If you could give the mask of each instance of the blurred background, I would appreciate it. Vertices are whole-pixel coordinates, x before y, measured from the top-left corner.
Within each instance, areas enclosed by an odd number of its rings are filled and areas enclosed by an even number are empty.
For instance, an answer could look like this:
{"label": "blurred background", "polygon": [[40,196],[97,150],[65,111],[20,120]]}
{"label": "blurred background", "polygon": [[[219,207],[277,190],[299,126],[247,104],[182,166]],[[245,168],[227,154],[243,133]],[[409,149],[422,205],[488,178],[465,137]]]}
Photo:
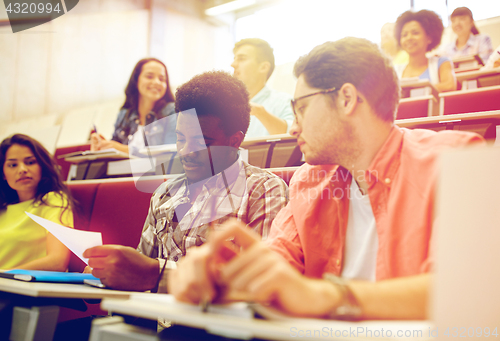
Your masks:
{"label": "blurred background", "polygon": [[[64,126],[58,131],[57,146],[80,144],[88,135],[89,123],[95,123],[104,136],[110,136],[119,110],[124,100],[123,92],[135,63],[141,58],[152,56],[164,61],[167,66],[171,85],[176,88],[196,74],[217,68],[231,72],[232,50],[234,43],[242,38],[257,37],[268,41],[274,49],[277,68],[269,81],[270,87],[293,94],[295,80],[292,74],[293,65],[297,58],[323,42],[349,36],[363,37],[380,44],[382,25],[395,21],[402,12],[411,9],[431,9],[440,15],[446,28],[442,42],[452,41],[454,37],[449,25],[449,15],[456,7],[465,6],[470,8],[480,32],[490,35],[495,49],[500,43],[500,1],[492,0],[291,0],[80,0],[77,6],[62,17],[26,31],[12,33],[4,4],[0,4],[0,139],[21,129],[25,132],[47,130],[42,134],[49,134],[53,126]],[[70,123],[74,128],[63,128]]]}

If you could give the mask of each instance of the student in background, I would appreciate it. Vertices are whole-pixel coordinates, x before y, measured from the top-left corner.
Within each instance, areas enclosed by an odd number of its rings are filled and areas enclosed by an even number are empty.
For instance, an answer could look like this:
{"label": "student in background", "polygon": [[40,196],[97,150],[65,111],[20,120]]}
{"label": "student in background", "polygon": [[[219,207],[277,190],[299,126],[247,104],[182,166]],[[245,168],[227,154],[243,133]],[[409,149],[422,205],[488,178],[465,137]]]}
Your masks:
{"label": "student in background", "polygon": [[166,66],[160,60],[153,58],[144,58],[137,63],[131,75],[125,91],[126,97],[115,124],[115,130],[111,140],[106,140],[94,132],[91,136],[91,150],[98,150],[114,148],[123,152],[134,154],[146,145],[175,144],[175,132],[176,116],[174,110],[174,97],[170,85]]}
{"label": "student in background", "polygon": [[287,94],[270,89],[266,84],[274,69],[275,65],[273,50],[267,42],[261,39],[255,38],[246,38],[236,43],[233,50],[234,56],[234,60],[231,65],[234,69],[234,76],[245,84],[250,96],[251,113],[250,124],[246,136],[249,137],[257,137],[275,134],[282,134],[287,133],[293,121],[293,114],[290,105],[291,96]]}
{"label": "student in background", "polygon": [[289,133],[295,136],[307,163],[295,172],[290,184],[290,201],[273,222],[269,238],[263,243],[241,223],[233,221],[227,224],[204,245],[194,249],[167,275],[169,292],[179,300],[195,303],[212,300],[221,295],[245,297],[250,301],[268,303],[290,315],[323,318],[356,319],[423,319],[427,317],[427,304],[432,282],[434,202],[440,151],[452,147],[459,147],[483,141],[479,135],[467,132],[449,131],[437,132],[420,129],[411,130],[397,127],[394,123],[399,97],[399,83],[391,63],[374,43],[359,38],[346,38],[318,46],[295,63],[294,73],[298,79],[293,104],[296,119]]}
{"label": "student in background", "polygon": [[283,180],[269,172],[248,164],[239,157],[238,150],[249,124],[249,113],[248,94],[243,83],[225,72],[213,71],[198,75],[177,89],[176,100],[176,109],[178,116],[176,131],[177,137],[177,148],[185,173],[159,186],[152,196],[149,210],[137,250],[127,247],[115,245],[98,246],[85,251],[84,256],[88,258],[92,273],[109,287],[125,290],[149,290],[165,292],[166,282],[160,277],[166,266],[172,266],[186,255],[190,248],[203,244],[211,232],[230,218],[235,218],[243,222],[261,238],[267,238],[273,220],[288,201],[288,190]]}
{"label": "student in background", "polygon": [[16,134],[3,140],[0,146],[0,164],[2,165],[0,183],[0,269],[10,269],[14,268],[38,270],[65,271],[69,262],[70,252],[61,242],[26,215],[25,211],[68,227],[73,227],[72,200],[70,193],[62,181],[58,170],[58,166],[45,148],[37,141],[25,135]]}
{"label": "student in background", "polygon": [[396,21],[395,36],[401,47],[409,54],[409,62],[405,64],[394,65],[399,78],[410,78],[417,77],[420,79],[429,79],[439,92],[456,90],[456,81],[452,63],[450,59],[446,57],[427,57],[426,53],[437,47],[440,43],[444,28],[440,17],[434,12],[426,10],[422,10],[418,12],[408,11],[400,15]]}
{"label": "student in background", "polygon": [[485,64],[493,50],[492,43],[490,37],[484,34],[480,34],[474,23],[472,12],[466,7],[457,7],[451,15],[451,23],[453,32],[457,35],[457,39],[443,46],[440,53],[444,56],[452,58],[467,56],[479,55]]}
{"label": "student in background", "polygon": [[394,37],[394,31],[395,23],[387,23],[382,26],[381,31],[381,41],[380,45],[382,50],[392,61],[394,65],[401,64],[408,64],[408,55],[401,47]]}

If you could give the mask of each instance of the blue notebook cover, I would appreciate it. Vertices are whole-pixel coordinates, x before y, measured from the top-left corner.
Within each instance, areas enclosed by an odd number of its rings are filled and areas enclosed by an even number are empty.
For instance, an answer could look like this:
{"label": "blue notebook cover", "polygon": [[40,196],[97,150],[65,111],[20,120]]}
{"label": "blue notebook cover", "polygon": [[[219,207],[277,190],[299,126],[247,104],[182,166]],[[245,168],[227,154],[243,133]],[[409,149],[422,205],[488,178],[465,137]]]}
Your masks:
{"label": "blue notebook cover", "polygon": [[33,270],[29,270],[15,269],[4,272],[6,273],[28,275],[33,277],[33,281],[42,282],[67,283],[83,284],[85,279],[92,280],[100,280],[91,274],[83,273],[59,272],[49,271]]}

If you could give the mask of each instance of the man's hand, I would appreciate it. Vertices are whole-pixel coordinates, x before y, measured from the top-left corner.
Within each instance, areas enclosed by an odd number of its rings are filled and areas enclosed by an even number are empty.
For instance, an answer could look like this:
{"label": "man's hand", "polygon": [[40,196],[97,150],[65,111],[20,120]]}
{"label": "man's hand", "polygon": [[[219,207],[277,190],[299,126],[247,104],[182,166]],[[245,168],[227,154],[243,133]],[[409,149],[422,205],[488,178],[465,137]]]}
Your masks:
{"label": "man's hand", "polygon": [[185,257],[180,260],[177,265],[177,269],[169,272],[167,286],[169,293],[174,295],[177,300],[190,303],[197,304],[201,301],[206,301],[210,302],[214,300],[217,294],[216,286],[212,275],[209,268],[210,252],[210,248],[206,244],[199,247],[195,247],[190,249]]}
{"label": "man's hand", "polygon": [[249,103],[251,108],[250,115],[256,116],[258,119],[264,115],[269,114],[263,106],[259,104],[256,104],[251,102]]}
{"label": "man's hand", "polygon": [[211,248],[213,254],[219,253],[221,247],[228,238],[233,238],[233,242],[241,248],[241,252],[220,268],[219,281],[225,284],[229,289],[228,295],[231,296],[231,292],[245,292],[248,299],[258,302],[270,303],[285,312],[292,315],[321,317],[333,310],[341,296],[333,285],[321,280],[307,278],[300,273],[278,254],[272,250],[260,240],[260,236],[250,230],[240,222],[234,221],[225,225],[226,230],[215,234],[208,244]]}
{"label": "man's hand", "polygon": [[[196,304],[203,300],[213,301],[215,297],[225,296],[223,298],[245,297],[245,299],[264,303],[270,303],[287,313],[292,315],[309,316],[323,316],[332,310],[339,298],[339,294],[333,285],[324,281],[307,278],[301,274],[280,256],[260,241],[260,236],[249,229],[239,221],[231,221],[220,227],[225,230],[213,233],[206,244],[189,252],[187,256],[180,261],[177,269],[169,274],[168,283],[169,292],[179,300]],[[232,239],[233,248],[228,246],[228,239]],[[234,252],[234,245],[239,250]]]}
{"label": "man's hand", "polygon": [[288,126],[286,121],[270,113],[261,105],[250,102],[251,112],[250,110],[250,115],[255,116],[264,126],[270,134],[282,134],[287,133],[289,127]]}
{"label": "man's hand", "polygon": [[132,248],[119,245],[105,245],[94,247],[86,250],[82,256],[89,259],[88,265],[93,268],[92,273],[95,277],[100,278],[102,283],[111,288],[122,290],[144,291],[152,289],[156,285],[159,274],[159,268],[158,261],[142,254]]}

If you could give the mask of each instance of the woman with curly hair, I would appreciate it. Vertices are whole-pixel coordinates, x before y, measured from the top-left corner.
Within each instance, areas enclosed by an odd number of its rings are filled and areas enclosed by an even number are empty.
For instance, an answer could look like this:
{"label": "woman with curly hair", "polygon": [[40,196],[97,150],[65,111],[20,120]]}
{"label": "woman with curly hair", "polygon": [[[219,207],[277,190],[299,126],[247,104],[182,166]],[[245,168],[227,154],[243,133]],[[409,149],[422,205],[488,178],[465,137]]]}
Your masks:
{"label": "woman with curly hair", "polygon": [[67,188],[63,183],[56,163],[47,150],[37,141],[28,136],[20,134],[16,134],[3,140],[0,146],[0,162],[2,166],[0,174],[0,269],[4,270],[15,268],[38,270],[65,271],[69,263],[70,251],[58,240],[30,218],[25,211],[65,226],[73,227],[73,201]]}
{"label": "woman with curly hair", "polygon": [[417,77],[420,79],[429,79],[439,92],[456,90],[456,81],[451,60],[445,57],[427,57],[426,53],[440,45],[442,33],[444,29],[441,19],[435,12],[427,10],[422,10],[417,12],[407,11],[400,15],[396,22],[395,33],[395,37],[399,44],[409,54],[409,62],[405,64],[396,65],[396,70],[400,78],[410,78]]}
{"label": "woman with curly hair", "polygon": [[125,90],[126,98],[117,118],[112,139],[108,141],[96,133],[91,134],[91,150],[99,150],[113,148],[126,153],[135,154],[142,148],[147,145],[175,144],[176,140],[175,130],[176,120],[174,109],[174,97],[169,82],[167,69],[164,63],[155,58],[146,58],[140,60],[135,66]]}

